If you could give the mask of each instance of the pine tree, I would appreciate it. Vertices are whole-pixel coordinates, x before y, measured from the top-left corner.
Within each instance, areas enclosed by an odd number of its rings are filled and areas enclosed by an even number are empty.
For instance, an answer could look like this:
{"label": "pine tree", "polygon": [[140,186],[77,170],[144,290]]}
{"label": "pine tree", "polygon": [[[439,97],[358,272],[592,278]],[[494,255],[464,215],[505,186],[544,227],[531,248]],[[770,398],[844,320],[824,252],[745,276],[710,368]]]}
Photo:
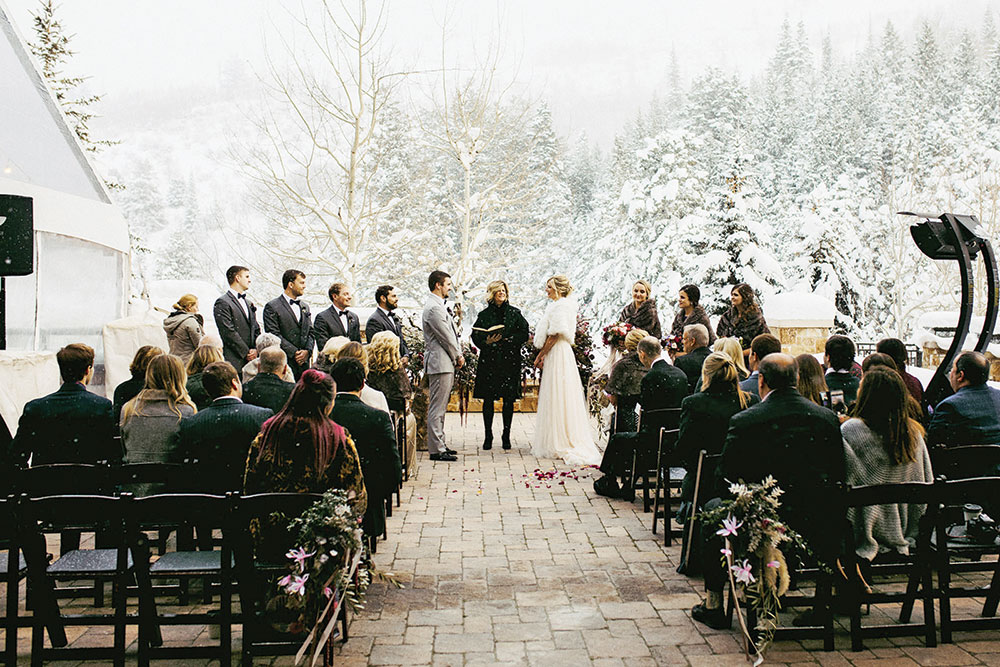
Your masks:
{"label": "pine tree", "polygon": [[204,226],[200,224],[197,201],[192,198],[185,208],[182,223],[173,227],[170,231],[165,247],[159,255],[159,261],[157,269],[157,276],[162,279],[188,280],[195,276],[203,275],[204,269],[203,253],[198,244],[198,239],[204,235]]}

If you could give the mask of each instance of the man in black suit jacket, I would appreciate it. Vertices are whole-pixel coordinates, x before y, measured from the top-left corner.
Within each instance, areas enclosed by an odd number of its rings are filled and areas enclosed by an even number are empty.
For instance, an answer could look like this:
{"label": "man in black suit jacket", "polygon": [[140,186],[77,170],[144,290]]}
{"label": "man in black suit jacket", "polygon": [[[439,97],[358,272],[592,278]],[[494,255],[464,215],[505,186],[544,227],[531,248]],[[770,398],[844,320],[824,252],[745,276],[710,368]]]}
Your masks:
{"label": "man in black suit jacket", "polygon": [[690,393],[700,390],[703,362],[711,352],[708,346],[709,338],[707,328],[701,324],[685,326],[682,339],[685,354],[675,359],[675,366],[684,372],[688,379]]}
{"label": "man in black suit jacket", "polygon": [[343,283],[338,282],[331,285],[328,291],[328,295],[332,303],[331,307],[316,315],[313,331],[314,338],[318,349],[321,353],[326,343],[330,338],[340,336],[348,338],[352,341],[361,342],[359,317],[346,309],[352,304],[352,295],[349,287]]}
{"label": "man in black suit jacket", "polygon": [[199,478],[192,482],[192,491],[207,493],[222,493],[241,490],[248,452],[251,444],[260,431],[263,423],[274,414],[270,409],[244,404],[241,399],[242,387],[237,372],[228,362],[216,362],[206,366],[202,374],[202,384],[209,397],[213,399],[211,404],[194,415],[181,420],[175,457],[180,461],[196,459],[199,463]]}
{"label": "man in black suit jacket", "polygon": [[986,357],[978,352],[966,351],[957,357],[949,374],[949,382],[956,393],[942,400],[934,409],[927,432],[927,446],[940,445],[954,446],[1000,444],[1000,391],[987,385],[989,374],[989,363]]}
{"label": "man in black suit jacket", "polygon": [[216,300],[213,311],[216,324],[223,342],[224,359],[235,368],[240,369],[247,363],[256,358],[255,341],[261,330],[256,317],[256,307],[246,294],[250,284],[250,274],[248,268],[241,266],[231,266],[226,274],[230,289]]}
{"label": "man in black suit jacket", "polygon": [[312,329],[312,320],[308,305],[301,298],[305,291],[305,273],[292,269],[284,272],[282,279],[284,294],[266,303],[263,313],[264,331],[279,336],[281,348],[287,355],[287,362],[297,380],[303,371],[309,367],[314,344]]}
{"label": "man in black suit jacket", "polygon": [[94,350],[83,344],[69,344],[56,354],[63,384],[56,392],[29,402],[25,405],[16,435],[11,443],[9,461],[18,465],[24,465],[30,456],[32,465],[59,463],[95,463],[101,461],[119,461],[122,457],[121,447],[114,442],[115,429],[112,401],[87,391],[86,386],[93,374]]}
{"label": "man in black suit jacket", "polygon": [[637,347],[638,358],[649,370],[641,381],[640,404],[644,413],[640,433],[617,433],[610,439],[599,469],[606,475],[594,482],[595,491],[601,495],[631,499],[635,493],[628,484],[631,480],[623,480],[626,486],[621,488],[615,478],[624,474],[631,463],[636,447],[646,451],[657,447],[660,427],[677,428],[677,416],[654,417],[649,411],[680,407],[681,402],[689,393],[688,377],[680,370],[661,359],[662,349],[660,341],[654,337],[649,336],[640,341]]}
{"label": "man in black suit jacket", "polygon": [[361,402],[360,394],[364,385],[365,371],[361,362],[356,359],[345,358],[337,361],[330,370],[338,391],[330,417],[348,431],[358,452],[368,497],[368,507],[362,524],[367,536],[377,536],[383,534],[385,527],[385,500],[390,497],[401,481],[401,465],[393,427],[388,414]]}
{"label": "man in black suit jacket", "polygon": [[[719,474],[727,488],[729,482],[758,483],[771,475],[783,491],[779,513],[788,526],[803,535],[813,551],[822,560],[835,556],[841,541],[840,527],[844,518],[832,515],[830,500],[832,486],[845,478],[843,446],[839,420],[835,413],[808,400],[797,391],[797,368],[793,357],[785,354],[770,354],[759,363],[759,391],[763,401],[732,416],[719,467]],[[713,627],[724,627],[726,623],[722,602],[722,592],[726,578],[719,561],[719,544],[704,548],[705,587],[709,594],[706,602],[692,609],[692,618]],[[714,529],[707,532],[714,537]]]}
{"label": "man in black suit jacket", "polygon": [[366,323],[365,332],[366,341],[370,343],[376,333],[383,331],[390,331],[399,338],[400,350],[403,365],[406,365],[409,354],[402,331],[402,323],[394,312],[398,306],[398,298],[392,285],[382,285],[377,288],[375,295],[377,307]]}
{"label": "man in black suit jacket", "polygon": [[281,379],[284,375],[287,364],[285,352],[280,347],[270,347],[261,351],[259,361],[259,372],[255,377],[243,385],[242,401],[247,404],[267,408],[276,413],[283,408],[296,384]]}

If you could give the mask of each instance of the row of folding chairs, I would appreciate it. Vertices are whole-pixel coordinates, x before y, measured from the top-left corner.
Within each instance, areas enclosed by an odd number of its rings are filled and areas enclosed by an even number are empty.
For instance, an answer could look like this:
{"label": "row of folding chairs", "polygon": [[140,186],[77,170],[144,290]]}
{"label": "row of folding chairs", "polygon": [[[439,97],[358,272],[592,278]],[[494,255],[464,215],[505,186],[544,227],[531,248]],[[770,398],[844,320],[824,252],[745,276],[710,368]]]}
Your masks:
{"label": "row of folding chairs", "polygon": [[[138,626],[138,663],[145,666],[152,659],[209,658],[230,665],[233,624],[242,624],[242,664],[251,665],[254,657],[295,654],[301,642],[273,632],[264,613],[265,592],[278,574],[287,572],[287,563],[263,562],[254,556],[250,524],[278,513],[293,518],[321,497],[314,494],[276,493],[245,495],[166,494],[135,498],[127,493],[116,496],[98,495],[11,496],[0,500],[0,529],[4,538],[6,602],[2,625],[5,632],[4,655],[6,664],[15,664],[18,648],[18,628],[31,627],[31,663],[55,660],[109,660],[120,666],[125,663],[126,627]],[[221,534],[212,550],[181,549],[166,552],[151,563],[148,532],[190,521],[195,516],[199,527]],[[69,614],[60,605],[55,582],[65,579],[112,583],[111,609],[76,607]],[[177,586],[155,585],[186,577],[204,578],[218,604],[210,611],[181,604],[164,610],[163,597],[177,593]],[[165,646],[160,628],[165,625],[218,625],[220,641],[209,645]],[[70,529],[102,536],[98,549],[70,549],[49,563],[46,537]],[[112,626],[110,645],[97,647],[67,645],[67,626]],[[347,640],[348,618],[339,597],[332,618],[339,618],[341,640]],[[27,577],[26,614],[21,614],[18,603],[20,582]],[[234,593],[239,592],[239,612],[233,609]],[[355,553],[350,565],[356,567],[361,555]]]}

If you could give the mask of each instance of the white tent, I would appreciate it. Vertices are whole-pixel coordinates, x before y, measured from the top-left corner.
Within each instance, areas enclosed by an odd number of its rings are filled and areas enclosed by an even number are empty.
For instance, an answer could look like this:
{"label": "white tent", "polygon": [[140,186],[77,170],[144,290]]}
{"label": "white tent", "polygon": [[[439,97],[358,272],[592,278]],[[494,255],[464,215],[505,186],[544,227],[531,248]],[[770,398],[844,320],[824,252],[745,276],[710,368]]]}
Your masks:
{"label": "white tent", "polygon": [[[128,281],[130,273],[128,227],[65,118],[12,21],[9,12],[0,0],[0,78],[3,82],[3,93],[0,97],[0,193],[32,197],[34,216],[34,274],[25,277],[6,277],[7,301],[7,348],[12,351],[53,351],[71,342],[83,342],[95,348],[100,371],[103,367],[101,332],[104,323],[121,318],[127,311]],[[7,381],[0,359],[0,382]]]}

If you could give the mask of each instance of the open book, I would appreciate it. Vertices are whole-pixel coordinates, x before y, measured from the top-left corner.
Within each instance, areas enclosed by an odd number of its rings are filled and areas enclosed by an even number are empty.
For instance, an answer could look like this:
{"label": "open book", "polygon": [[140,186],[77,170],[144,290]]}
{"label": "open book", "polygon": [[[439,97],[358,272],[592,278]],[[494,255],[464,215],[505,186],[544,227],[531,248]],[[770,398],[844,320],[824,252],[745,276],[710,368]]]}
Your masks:
{"label": "open book", "polygon": [[486,333],[491,335],[494,334],[502,333],[505,328],[504,324],[500,324],[492,327],[487,328],[483,328],[473,327],[473,331],[478,331]]}

